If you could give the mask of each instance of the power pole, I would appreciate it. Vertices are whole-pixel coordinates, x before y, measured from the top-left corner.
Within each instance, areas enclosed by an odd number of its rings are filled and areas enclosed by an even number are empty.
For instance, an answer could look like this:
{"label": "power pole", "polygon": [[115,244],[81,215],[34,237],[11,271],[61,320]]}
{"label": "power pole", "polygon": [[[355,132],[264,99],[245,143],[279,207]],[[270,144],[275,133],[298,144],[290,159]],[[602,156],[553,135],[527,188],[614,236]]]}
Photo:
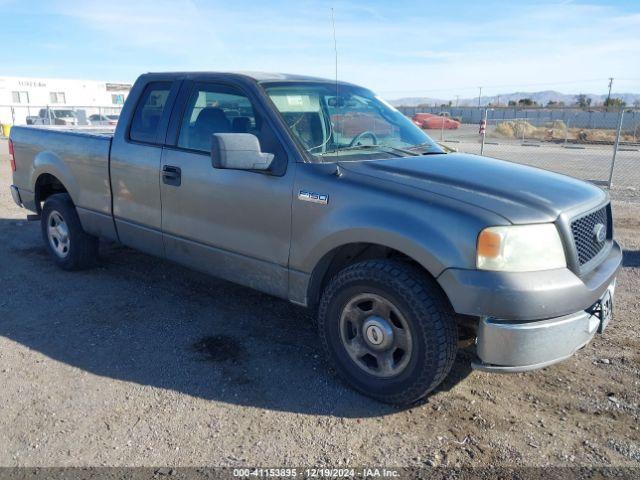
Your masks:
{"label": "power pole", "polygon": [[480,85],[479,89],[478,106],[479,108],[481,105],[481,100],[482,88]]}
{"label": "power pole", "polygon": [[609,77],[608,92],[608,94],[606,102],[606,108],[608,111],[609,107],[611,94],[612,87],[612,84],[614,79],[613,77]]}
{"label": "power pole", "polygon": [[458,107],[459,95],[454,96],[456,97],[455,107],[457,108]]}

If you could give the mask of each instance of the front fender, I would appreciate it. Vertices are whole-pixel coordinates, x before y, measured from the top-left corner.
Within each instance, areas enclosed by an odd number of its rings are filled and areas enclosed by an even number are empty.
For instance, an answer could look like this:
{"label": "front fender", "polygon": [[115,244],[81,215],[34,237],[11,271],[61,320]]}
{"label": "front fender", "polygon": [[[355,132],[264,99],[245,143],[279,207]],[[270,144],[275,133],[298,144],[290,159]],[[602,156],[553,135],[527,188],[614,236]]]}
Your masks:
{"label": "front fender", "polygon": [[[303,251],[305,241],[311,246],[297,264],[292,264],[292,268],[305,272],[311,272],[324,256],[337,248],[354,243],[368,243],[383,246],[399,251],[416,261],[436,278],[448,265],[467,265],[475,260],[475,231],[469,232],[466,243],[455,239],[444,229],[438,228],[421,215],[416,215],[409,212],[400,212],[387,208],[353,208],[335,212],[323,218],[313,229],[304,236],[302,242],[293,246],[292,250]],[[315,243],[309,238],[315,234]]]}
{"label": "front fender", "polygon": [[[394,182],[389,182],[345,170],[338,175],[334,164],[298,164],[292,209],[292,234],[290,256],[290,295],[301,303],[312,273],[321,260],[336,248],[353,243],[370,243],[394,249],[416,261],[435,278],[445,269],[457,266],[461,268],[474,268],[476,239],[479,232],[488,225],[505,225],[506,219],[485,209],[447,197]],[[307,201],[301,190],[326,195],[327,203],[318,203]]]}
{"label": "front fender", "polygon": [[[414,260],[435,278],[452,265],[475,265],[475,243],[477,234],[484,226],[484,222],[470,219],[431,207],[429,215],[421,209],[372,208],[368,207],[337,209],[303,229],[294,223],[294,232],[291,251],[290,288],[290,300],[305,305],[315,296],[314,288],[319,288],[319,284],[336,252],[350,244],[374,244],[398,251]],[[310,215],[302,215],[307,221]]]}

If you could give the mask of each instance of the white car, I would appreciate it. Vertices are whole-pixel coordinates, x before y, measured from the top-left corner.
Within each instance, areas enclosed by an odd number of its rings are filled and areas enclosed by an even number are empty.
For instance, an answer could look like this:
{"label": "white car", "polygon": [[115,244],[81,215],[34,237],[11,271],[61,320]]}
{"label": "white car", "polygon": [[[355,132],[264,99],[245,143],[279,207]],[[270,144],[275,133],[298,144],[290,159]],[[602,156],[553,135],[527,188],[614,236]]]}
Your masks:
{"label": "white car", "polygon": [[33,120],[33,125],[71,125],[75,126],[78,125],[78,119],[75,112],[69,109],[59,109],[48,108],[44,109],[40,109],[38,117]]}
{"label": "white car", "polygon": [[89,125],[102,126],[113,126],[117,125],[117,123],[119,116],[117,115],[108,115],[94,114],[88,117],[88,121]]}

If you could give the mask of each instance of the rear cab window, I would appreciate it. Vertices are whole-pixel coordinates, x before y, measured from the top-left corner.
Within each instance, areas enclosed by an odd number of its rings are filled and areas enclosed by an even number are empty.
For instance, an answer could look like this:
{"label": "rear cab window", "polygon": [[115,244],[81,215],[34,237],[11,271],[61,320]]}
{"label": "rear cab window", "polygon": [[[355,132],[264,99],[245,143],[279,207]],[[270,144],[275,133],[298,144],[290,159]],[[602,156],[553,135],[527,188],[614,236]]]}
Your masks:
{"label": "rear cab window", "polygon": [[129,134],[130,140],[137,142],[157,144],[161,144],[160,133],[161,119],[167,115],[166,109],[171,91],[173,82],[167,81],[160,82],[152,82],[147,85],[136,107]]}

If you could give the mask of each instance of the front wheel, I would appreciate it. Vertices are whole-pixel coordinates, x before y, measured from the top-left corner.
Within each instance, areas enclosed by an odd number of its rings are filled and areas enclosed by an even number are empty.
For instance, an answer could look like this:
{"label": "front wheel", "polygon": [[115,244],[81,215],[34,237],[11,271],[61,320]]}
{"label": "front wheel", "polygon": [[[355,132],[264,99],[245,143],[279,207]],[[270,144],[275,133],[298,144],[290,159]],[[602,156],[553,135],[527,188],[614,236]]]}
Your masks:
{"label": "front wheel", "polygon": [[51,195],[45,202],[41,214],[41,227],[43,239],[52,258],[59,267],[66,270],[80,270],[94,265],[98,255],[98,239],[86,233],[83,229],[74,205],[69,195],[65,193]]}
{"label": "front wheel", "polygon": [[435,282],[420,270],[404,263],[387,260],[371,260],[352,265],[338,273],[329,283],[323,292],[318,311],[319,332],[327,357],[341,376],[357,390],[380,401],[397,404],[410,404],[425,396],[444,380],[454,363],[457,345],[457,329],[450,306]]}

